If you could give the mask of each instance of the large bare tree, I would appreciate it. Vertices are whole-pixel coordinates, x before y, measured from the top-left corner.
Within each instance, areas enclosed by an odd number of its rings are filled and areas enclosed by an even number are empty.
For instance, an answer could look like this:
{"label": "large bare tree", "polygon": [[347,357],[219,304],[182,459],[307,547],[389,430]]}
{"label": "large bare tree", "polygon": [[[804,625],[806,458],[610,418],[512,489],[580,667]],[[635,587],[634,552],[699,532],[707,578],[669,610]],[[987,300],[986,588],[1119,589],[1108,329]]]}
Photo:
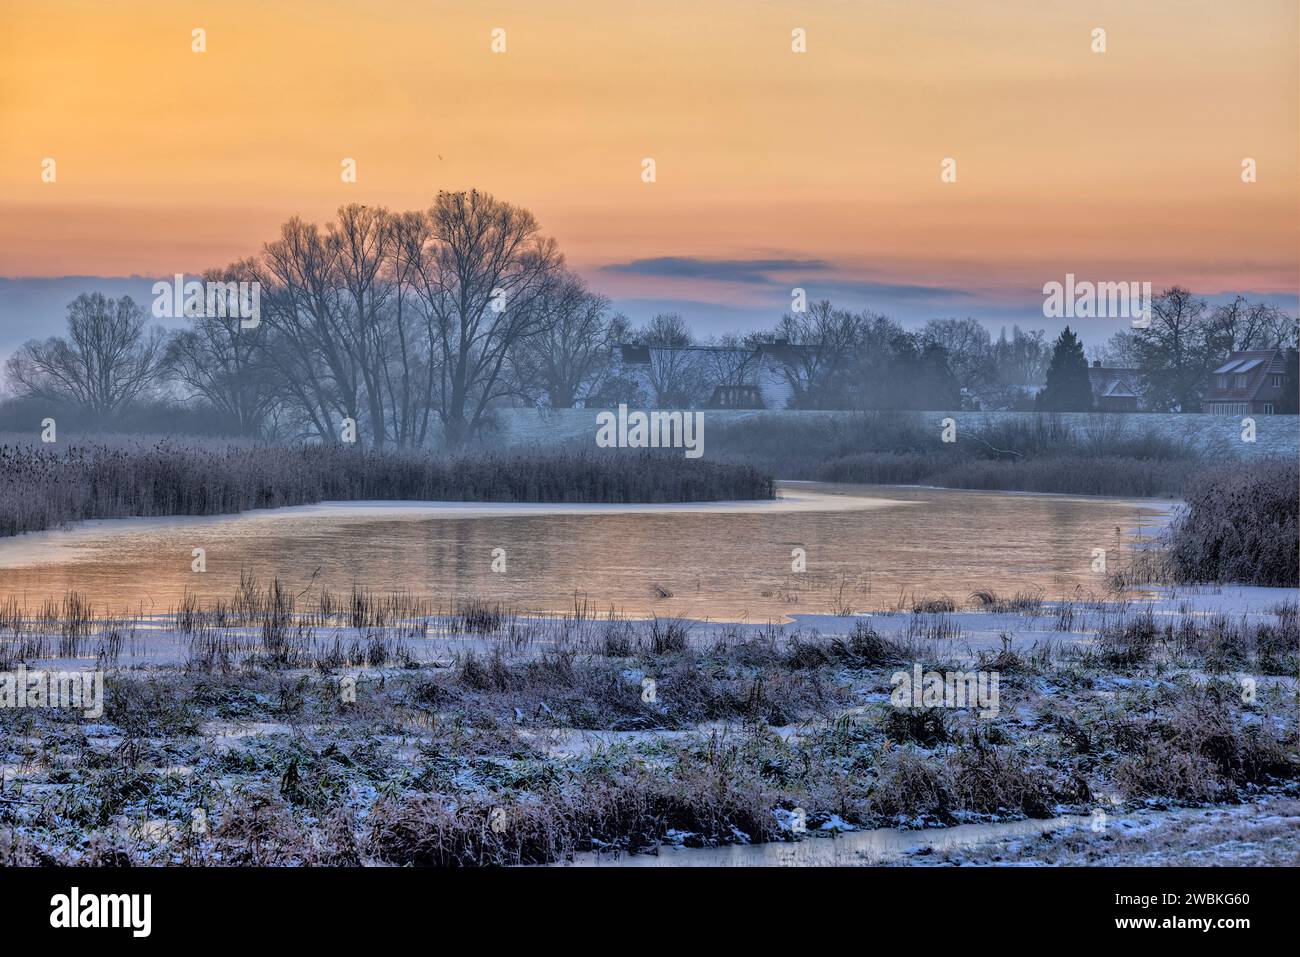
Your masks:
{"label": "large bare tree", "polygon": [[431,328],[422,316],[418,297],[419,269],[425,244],[429,241],[430,229],[427,217],[421,211],[409,211],[390,216],[387,276],[392,286],[388,320],[388,360],[384,364],[384,382],[392,440],[404,447],[423,445],[427,438],[434,408],[437,377]]}
{"label": "large bare tree", "polygon": [[1206,374],[1217,357],[1212,325],[1206,318],[1207,303],[1183,287],[1173,286],[1154,297],[1151,304],[1152,318],[1150,326],[1139,330],[1136,345],[1148,387],[1148,399],[1157,410],[1198,411]]}
{"label": "large bare tree", "polygon": [[337,329],[357,375],[366,410],[371,442],[381,448],[387,439],[384,393],[387,344],[385,338],[384,310],[392,291],[387,272],[391,246],[390,214],[384,209],[351,204],[339,209],[337,222],[329,226],[326,242],[333,252],[333,264],[339,291],[340,316]]}
{"label": "large bare tree", "polygon": [[690,407],[707,398],[707,369],[700,350],[696,348],[694,336],[681,316],[675,313],[656,315],[635,333],[633,343],[649,347],[649,363],[646,375],[646,384],[652,394],[650,398],[659,408]]}
{"label": "large bare tree", "polygon": [[993,379],[992,340],[987,328],[978,320],[971,318],[960,319],[950,318],[929,320],[921,330],[922,341],[926,344],[935,344],[942,347],[947,353],[949,367],[961,387],[974,390],[986,385]]}
{"label": "large bare tree", "polygon": [[359,418],[360,377],[347,328],[348,305],[339,284],[339,243],[322,234],[319,228],[295,216],[282,226],[280,239],[266,245],[263,256],[262,319],[269,328],[265,355],[275,371],[274,381],[281,398],[292,405],[304,421],[305,431],[327,441],[339,441],[342,418]]}
{"label": "large bare tree", "polygon": [[859,359],[859,352],[870,325],[871,316],[833,307],[830,301],[823,300],[809,306],[805,312],[784,315],[776,330],[776,338],[786,340],[793,347],[782,368],[793,393],[792,404],[798,408],[833,408],[835,393],[843,387],[843,378]]}
{"label": "large bare tree", "polygon": [[437,408],[446,442],[452,447],[462,447],[481,427],[491,402],[510,394],[509,380],[502,373],[512,348],[522,340],[545,330],[556,319],[545,307],[546,298],[559,279],[563,260],[553,240],[542,236],[532,213],[482,192],[441,192],[428,212],[429,235],[416,266],[418,292],[434,348],[438,380]]}
{"label": "large bare tree", "polygon": [[1209,333],[1217,358],[1238,351],[1273,349],[1283,349],[1296,344],[1296,321],[1276,305],[1261,301],[1253,302],[1238,294],[1232,301],[1215,307],[1209,317],[1210,329]]}
{"label": "large bare tree", "polygon": [[[227,417],[242,436],[256,436],[261,434],[275,398],[268,387],[265,353],[267,327],[261,324],[246,326],[238,319],[200,314],[187,317],[191,327],[173,337],[169,345],[168,366],[173,379]],[[221,270],[211,270],[203,274],[204,282],[246,282],[257,275],[257,263],[246,259]]]}
{"label": "large bare tree", "polygon": [[97,415],[112,415],[150,389],[160,380],[165,368],[165,334],[160,328],[146,329],[146,314],[128,295],[115,300],[96,293],[79,295],[68,307],[68,336],[28,341],[7,361],[6,368],[10,384],[26,394],[79,404]]}
{"label": "large bare tree", "polygon": [[539,300],[539,306],[546,314],[538,333],[521,340],[512,352],[512,369],[520,394],[530,401],[544,400],[551,408],[570,408],[589,394],[608,364],[612,331],[622,331],[622,323],[611,324],[608,320],[609,300],[590,291],[576,274],[566,272]]}

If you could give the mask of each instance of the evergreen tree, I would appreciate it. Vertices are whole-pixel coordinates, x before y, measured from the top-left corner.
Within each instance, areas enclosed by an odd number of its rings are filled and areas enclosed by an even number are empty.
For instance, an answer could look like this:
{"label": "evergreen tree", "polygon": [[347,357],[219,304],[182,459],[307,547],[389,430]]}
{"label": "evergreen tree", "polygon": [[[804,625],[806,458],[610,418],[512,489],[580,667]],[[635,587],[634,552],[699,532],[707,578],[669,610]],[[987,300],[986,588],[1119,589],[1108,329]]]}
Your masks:
{"label": "evergreen tree", "polygon": [[1067,326],[1055,343],[1051,360],[1046,376],[1046,386],[1038,399],[1039,408],[1045,411],[1092,411],[1094,402],[1085,354],[1080,340]]}

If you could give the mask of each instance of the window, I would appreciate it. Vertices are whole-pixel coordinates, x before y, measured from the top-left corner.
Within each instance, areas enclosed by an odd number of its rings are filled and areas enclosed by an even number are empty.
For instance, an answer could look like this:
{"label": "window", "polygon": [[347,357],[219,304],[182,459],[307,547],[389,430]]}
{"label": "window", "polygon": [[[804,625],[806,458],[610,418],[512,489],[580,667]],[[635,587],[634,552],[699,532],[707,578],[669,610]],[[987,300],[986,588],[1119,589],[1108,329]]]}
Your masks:
{"label": "window", "polygon": [[1240,389],[1246,388],[1248,376],[1242,374],[1235,375],[1235,388]]}
{"label": "window", "polygon": [[1228,387],[1228,375],[1218,375],[1218,388],[1225,391]]}
{"label": "window", "polygon": [[1283,376],[1280,374],[1271,374],[1270,379],[1270,383],[1273,388],[1282,388]]}
{"label": "window", "polygon": [[1274,407],[1272,403],[1263,403],[1263,413],[1267,415],[1274,414]]}

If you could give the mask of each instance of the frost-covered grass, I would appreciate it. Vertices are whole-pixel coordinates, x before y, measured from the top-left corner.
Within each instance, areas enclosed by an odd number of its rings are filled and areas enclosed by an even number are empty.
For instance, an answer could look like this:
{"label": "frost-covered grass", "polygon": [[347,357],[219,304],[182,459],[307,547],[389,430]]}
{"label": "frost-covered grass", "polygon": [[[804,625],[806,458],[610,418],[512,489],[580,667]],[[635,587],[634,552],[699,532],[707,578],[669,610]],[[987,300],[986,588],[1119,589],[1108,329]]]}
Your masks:
{"label": "frost-covered grass", "polygon": [[679,451],[536,452],[444,458],[421,452],[385,451],[344,445],[177,445],[161,440],[155,444],[136,443],[59,445],[21,444],[0,446],[0,536],[47,529],[80,520],[147,516],[214,515],[335,500],[390,500],[503,502],[659,503],[774,498],[773,480],[753,467],[684,458]]}
{"label": "frost-covered grass", "polygon": [[[1252,802],[1300,790],[1294,679],[1260,672],[1259,631],[1265,624],[1295,648],[1294,605],[1237,628],[1197,615],[1167,615],[1148,626],[1144,610],[1125,606],[1072,611],[981,594],[975,602],[1007,635],[998,648],[969,649],[960,629],[930,627],[943,612],[904,610],[830,634],[800,626],[762,628],[594,617],[584,610],[544,623],[473,601],[436,616],[416,598],[357,594],[297,602],[281,588],[249,584],[220,608],[186,603],[172,621],[190,653],[173,666],[120,666],[103,628],[73,602],[28,615],[11,604],[0,619],[9,666],[59,652],[97,661],[108,673],[103,717],[34,709],[0,710],[0,863],[410,864],[463,865],[542,863],[593,850],[640,851],[668,843],[695,847],[803,839],[796,819],[812,834],[877,827],[925,827],[1089,813],[1102,806],[1113,819],[1137,808]],[[890,704],[891,675],[916,663],[934,670],[973,666],[1000,673],[1000,711],[990,719],[966,709],[903,709]],[[1014,620],[1054,621],[1062,636],[1087,627],[1093,640],[1075,644],[1018,638]],[[1108,635],[1133,632],[1141,654],[1117,654]],[[81,636],[77,646],[35,643],[41,631]],[[441,634],[436,656],[417,652]],[[1257,680],[1252,695],[1243,695],[1243,675]]]}

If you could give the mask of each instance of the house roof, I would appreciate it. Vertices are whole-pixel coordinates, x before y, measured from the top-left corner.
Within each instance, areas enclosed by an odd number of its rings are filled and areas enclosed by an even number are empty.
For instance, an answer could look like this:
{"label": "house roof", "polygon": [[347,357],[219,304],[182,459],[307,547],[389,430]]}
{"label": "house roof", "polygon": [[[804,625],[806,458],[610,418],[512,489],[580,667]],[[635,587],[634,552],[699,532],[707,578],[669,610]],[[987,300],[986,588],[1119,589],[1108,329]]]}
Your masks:
{"label": "house roof", "polygon": [[756,357],[769,356],[787,364],[793,362],[809,347],[782,342],[758,344],[754,349],[723,346],[662,346],[623,344],[614,346],[624,364],[649,364],[654,354],[687,353],[703,357],[709,355],[728,355],[738,360],[746,360]]}
{"label": "house roof", "polygon": [[1095,396],[1117,398],[1142,398],[1145,381],[1140,370],[1131,368],[1091,366],[1088,371],[1091,386]]}
{"label": "house roof", "polygon": [[[1281,350],[1253,350],[1232,353],[1227,360],[1213,371],[1205,397],[1205,401],[1247,401],[1259,399],[1271,399],[1281,394],[1281,389],[1272,385],[1270,375],[1285,373],[1285,358]],[[1244,385],[1238,385],[1239,376],[1246,376]]]}
{"label": "house roof", "polygon": [[763,356],[769,356],[780,362],[790,365],[799,361],[800,357],[809,351],[811,347],[799,344],[792,344],[786,341],[768,342],[758,344],[757,351]]}
{"label": "house roof", "polygon": [[1214,374],[1227,374],[1231,373],[1235,374],[1247,372],[1263,363],[1264,358],[1252,358],[1244,359],[1234,358],[1214,371]]}

